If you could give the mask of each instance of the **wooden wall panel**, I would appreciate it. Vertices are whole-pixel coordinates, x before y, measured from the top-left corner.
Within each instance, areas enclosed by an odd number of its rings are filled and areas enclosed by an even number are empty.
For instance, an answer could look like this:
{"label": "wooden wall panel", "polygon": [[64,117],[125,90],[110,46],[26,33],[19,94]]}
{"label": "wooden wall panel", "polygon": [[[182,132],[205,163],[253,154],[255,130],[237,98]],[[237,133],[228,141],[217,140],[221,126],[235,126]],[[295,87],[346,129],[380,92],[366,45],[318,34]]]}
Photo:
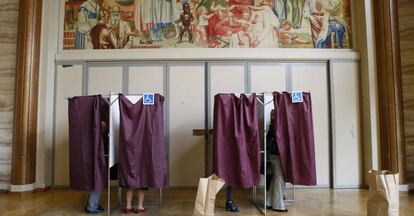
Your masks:
{"label": "wooden wall panel", "polygon": [[373,6],[376,43],[377,74],[379,110],[380,147],[381,151],[381,169],[399,171],[400,175],[400,182],[404,183],[406,179],[405,164],[405,153],[402,98],[401,70],[400,55],[399,33],[398,28],[397,0],[378,0]]}
{"label": "wooden wall panel", "polygon": [[400,39],[401,61],[401,65],[403,92],[404,125],[405,133],[406,156],[407,182],[414,183],[414,39],[414,0],[398,0],[398,9],[399,27]]}
{"label": "wooden wall panel", "polygon": [[1,49],[0,56],[0,190],[7,190],[10,182],[11,166],[11,158],[12,150],[11,145],[12,143],[13,111],[15,79],[16,59],[16,49],[18,22],[19,1],[13,0],[0,0],[0,45]]}

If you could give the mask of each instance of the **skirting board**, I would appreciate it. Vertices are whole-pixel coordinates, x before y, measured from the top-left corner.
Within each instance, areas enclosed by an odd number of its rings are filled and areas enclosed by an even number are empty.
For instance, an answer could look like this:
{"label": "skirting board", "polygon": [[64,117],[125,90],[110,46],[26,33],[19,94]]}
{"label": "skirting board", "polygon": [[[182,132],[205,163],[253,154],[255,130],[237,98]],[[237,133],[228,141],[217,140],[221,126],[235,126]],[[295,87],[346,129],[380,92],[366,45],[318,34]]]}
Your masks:
{"label": "skirting board", "polygon": [[33,182],[33,184],[19,185],[10,185],[9,191],[12,192],[22,192],[33,191],[35,189],[34,184]]}

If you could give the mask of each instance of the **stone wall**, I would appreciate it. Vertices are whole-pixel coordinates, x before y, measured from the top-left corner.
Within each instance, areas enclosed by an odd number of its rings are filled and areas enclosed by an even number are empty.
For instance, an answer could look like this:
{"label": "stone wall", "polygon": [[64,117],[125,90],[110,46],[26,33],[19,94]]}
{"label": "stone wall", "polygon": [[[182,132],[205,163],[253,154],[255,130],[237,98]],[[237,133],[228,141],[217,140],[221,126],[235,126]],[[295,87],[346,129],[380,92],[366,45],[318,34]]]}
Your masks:
{"label": "stone wall", "polygon": [[19,0],[0,0],[0,190],[7,190],[10,182],[11,166],[11,160],[13,116],[14,91],[15,75],[16,53],[16,48],[18,25],[18,16]]}
{"label": "stone wall", "polygon": [[408,183],[414,183],[414,0],[398,0],[399,27],[401,56],[402,75],[403,97],[404,118],[405,136],[406,151],[407,179]]}

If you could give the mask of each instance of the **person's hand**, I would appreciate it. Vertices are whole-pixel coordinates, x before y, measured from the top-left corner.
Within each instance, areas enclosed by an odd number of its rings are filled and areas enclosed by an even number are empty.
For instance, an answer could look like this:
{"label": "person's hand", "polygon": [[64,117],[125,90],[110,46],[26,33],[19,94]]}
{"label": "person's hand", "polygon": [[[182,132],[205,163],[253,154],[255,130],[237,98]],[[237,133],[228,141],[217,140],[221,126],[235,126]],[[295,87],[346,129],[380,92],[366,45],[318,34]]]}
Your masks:
{"label": "person's hand", "polygon": [[107,131],[108,127],[106,123],[103,121],[102,120],[101,125],[103,131]]}

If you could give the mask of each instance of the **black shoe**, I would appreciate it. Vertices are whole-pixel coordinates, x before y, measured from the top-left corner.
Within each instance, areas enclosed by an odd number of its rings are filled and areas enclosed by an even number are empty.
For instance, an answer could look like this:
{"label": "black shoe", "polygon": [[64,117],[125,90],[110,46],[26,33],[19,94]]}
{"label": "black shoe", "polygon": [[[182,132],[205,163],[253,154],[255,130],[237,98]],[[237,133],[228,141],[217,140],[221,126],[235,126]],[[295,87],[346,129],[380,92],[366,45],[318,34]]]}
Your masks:
{"label": "black shoe", "polygon": [[100,205],[98,205],[97,209],[100,210],[104,211],[104,208]]}
{"label": "black shoe", "polygon": [[94,210],[90,210],[86,208],[85,209],[86,214],[98,214],[104,212],[104,210],[101,206],[99,207],[98,208]]}
{"label": "black shoe", "polygon": [[239,210],[237,206],[232,202],[234,201],[227,201],[226,204],[226,211],[235,212],[239,212]]}
{"label": "black shoe", "polygon": [[286,209],[280,210],[282,209],[278,209],[270,208],[274,211],[279,212],[288,212],[288,209],[284,208]]}

